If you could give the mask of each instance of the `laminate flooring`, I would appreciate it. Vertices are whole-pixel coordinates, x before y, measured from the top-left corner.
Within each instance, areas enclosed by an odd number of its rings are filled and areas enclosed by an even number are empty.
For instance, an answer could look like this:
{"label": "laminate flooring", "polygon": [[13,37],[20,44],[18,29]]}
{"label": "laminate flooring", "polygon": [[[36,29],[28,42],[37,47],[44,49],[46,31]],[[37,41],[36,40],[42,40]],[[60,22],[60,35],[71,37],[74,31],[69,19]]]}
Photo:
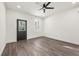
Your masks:
{"label": "laminate flooring", "polygon": [[40,37],[36,38],[27,40],[17,41],[19,42],[10,43],[6,44],[6,48],[5,46],[4,50],[2,54],[2,56],[79,56],[79,45],[77,45],[65,42],[53,39],[52,39],[45,37]]}

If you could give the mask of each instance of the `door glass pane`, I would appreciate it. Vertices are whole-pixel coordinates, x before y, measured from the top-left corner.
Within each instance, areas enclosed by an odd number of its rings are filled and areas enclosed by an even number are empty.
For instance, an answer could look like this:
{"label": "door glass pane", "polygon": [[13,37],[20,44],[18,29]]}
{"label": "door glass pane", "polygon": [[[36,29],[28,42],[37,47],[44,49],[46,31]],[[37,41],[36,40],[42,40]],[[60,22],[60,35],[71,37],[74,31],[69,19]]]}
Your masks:
{"label": "door glass pane", "polygon": [[24,21],[18,21],[18,31],[26,31],[26,22]]}

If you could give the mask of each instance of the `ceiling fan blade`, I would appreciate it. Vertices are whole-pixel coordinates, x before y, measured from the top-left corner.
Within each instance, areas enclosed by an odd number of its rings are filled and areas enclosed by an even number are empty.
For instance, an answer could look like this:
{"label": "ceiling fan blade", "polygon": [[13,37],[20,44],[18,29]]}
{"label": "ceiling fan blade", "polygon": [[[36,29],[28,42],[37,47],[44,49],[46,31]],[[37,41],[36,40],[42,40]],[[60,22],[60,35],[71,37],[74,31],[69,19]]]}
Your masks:
{"label": "ceiling fan blade", "polygon": [[42,8],[40,10],[44,8],[45,8],[45,4],[43,4]]}
{"label": "ceiling fan blade", "polygon": [[46,9],[54,9],[54,7],[46,7]]}
{"label": "ceiling fan blade", "polygon": [[51,2],[48,2],[45,6],[47,7]]}
{"label": "ceiling fan blade", "polygon": [[43,9],[44,14],[45,13],[45,9]]}

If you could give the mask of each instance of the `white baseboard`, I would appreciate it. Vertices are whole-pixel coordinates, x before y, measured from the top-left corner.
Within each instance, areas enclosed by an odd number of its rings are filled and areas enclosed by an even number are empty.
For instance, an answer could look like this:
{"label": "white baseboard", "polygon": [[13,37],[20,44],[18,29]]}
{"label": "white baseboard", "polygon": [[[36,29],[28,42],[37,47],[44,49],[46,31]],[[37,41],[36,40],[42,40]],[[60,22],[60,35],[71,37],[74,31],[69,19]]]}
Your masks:
{"label": "white baseboard", "polygon": [[6,42],[1,49],[0,47],[1,50],[0,53],[0,57],[1,56],[6,45]]}
{"label": "white baseboard", "polygon": [[43,36],[35,36],[37,37],[33,37],[27,38],[27,40],[35,38],[41,37]]}
{"label": "white baseboard", "polygon": [[53,39],[54,39],[65,42],[77,45],[79,45],[78,43],[72,42],[65,40],[60,40],[62,39],[57,37],[45,36],[46,37]]}

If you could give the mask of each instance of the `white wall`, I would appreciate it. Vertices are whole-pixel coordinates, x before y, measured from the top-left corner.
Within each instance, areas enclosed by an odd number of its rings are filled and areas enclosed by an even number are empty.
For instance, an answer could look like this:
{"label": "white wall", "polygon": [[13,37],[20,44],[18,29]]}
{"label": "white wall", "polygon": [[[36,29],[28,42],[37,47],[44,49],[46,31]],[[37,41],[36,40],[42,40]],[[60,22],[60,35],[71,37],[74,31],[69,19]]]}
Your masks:
{"label": "white wall", "polygon": [[44,27],[45,36],[52,38],[53,38],[64,41],[70,42],[75,44],[79,44],[79,14],[77,8],[74,8],[74,9],[67,11],[64,12],[60,14],[53,15],[49,17],[44,20],[44,26],[45,28]]}
{"label": "white wall", "polygon": [[[6,23],[7,29],[7,37],[6,35],[7,39],[7,42],[13,42],[17,41],[17,22],[16,24],[17,20],[18,19],[27,20],[27,39],[33,38],[36,37],[42,36],[42,32],[43,28],[42,23],[43,25],[42,20],[42,19],[31,15],[18,12],[13,10],[7,9],[7,22],[6,20],[7,25]],[[39,22],[39,27],[38,32],[35,28],[35,20],[38,20]]]}
{"label": "white wall", "polygon": [[0,55],[1,55],[6,43],[5,37],[6,33],[6,27],[5,26],[6,22],[5,21],[6,17],[6,13],[4,3],[1,3],[0,1]]}

